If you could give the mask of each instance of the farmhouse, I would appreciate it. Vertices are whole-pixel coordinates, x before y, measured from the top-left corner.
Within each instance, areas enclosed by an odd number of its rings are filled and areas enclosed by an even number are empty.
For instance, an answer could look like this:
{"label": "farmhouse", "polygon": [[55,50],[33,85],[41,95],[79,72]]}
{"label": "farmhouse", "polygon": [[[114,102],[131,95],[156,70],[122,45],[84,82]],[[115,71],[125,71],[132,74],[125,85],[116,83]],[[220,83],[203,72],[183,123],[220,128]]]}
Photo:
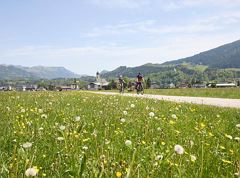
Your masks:
{"label": "farmhouse", "polygon": [[56,89],[58,91],[66,91],[73,90],[75,89],[71,87],[73,86],[57,86]]}
{"label": "farmhouse", "polygon": [[234,83],[220,83],[215,85],[217,86],[215,87],[224,88],[230,87],[234,87],[238,86]]}
{"label": "farmhouse", "polygon": [[[36,91],[37,89],[37,85],[28,85],[25,87],[25,91]],[[23,91],[24,91],[24,90],[23,89]]]}
{"label": "farmhouse", "polygon": [[159,89],[160,88],[160,84],[159,86],[156,82],[152,82],[150,88],[153,89]]}
{"label": "farmhouse", "polygon": [[89,83],[88,88],[88,90],[97,90],[106,89],[108,87],[109,83],[109,82],[106,81],[106,79],[100,77],[100,73],[98,71],[96,74],[96,81],[94,82]]}
{"label": "farmhouse", "polygon": [[194,84],[193,83],[192,88],[206,88],[208,87],[204,84]]}
{"label": "farmhouse", "polygon": [[12,91],[12,87],[10,85],[8,86],[0,86],[0,91]]}

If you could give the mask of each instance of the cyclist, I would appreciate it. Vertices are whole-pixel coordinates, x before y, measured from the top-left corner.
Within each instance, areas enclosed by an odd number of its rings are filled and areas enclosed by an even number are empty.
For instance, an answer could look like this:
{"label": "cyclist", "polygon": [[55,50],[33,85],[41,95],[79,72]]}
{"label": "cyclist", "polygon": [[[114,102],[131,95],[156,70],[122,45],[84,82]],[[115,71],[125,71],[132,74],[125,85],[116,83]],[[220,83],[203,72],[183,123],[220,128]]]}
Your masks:
{"label": "cyclist", "polygon": [[125,82],[122,75],[120,75],[118,81],[119,79],[119,88],[120,86],[119,90],[121,94],[122,93],[124,92],[124,88]]}
{"label": "cyclist", "polygon": [[144,79],[142,75],[141,74],[140,72],[137,76],[136,86],[137,92],[142,91],[143,91],[143,85]]}

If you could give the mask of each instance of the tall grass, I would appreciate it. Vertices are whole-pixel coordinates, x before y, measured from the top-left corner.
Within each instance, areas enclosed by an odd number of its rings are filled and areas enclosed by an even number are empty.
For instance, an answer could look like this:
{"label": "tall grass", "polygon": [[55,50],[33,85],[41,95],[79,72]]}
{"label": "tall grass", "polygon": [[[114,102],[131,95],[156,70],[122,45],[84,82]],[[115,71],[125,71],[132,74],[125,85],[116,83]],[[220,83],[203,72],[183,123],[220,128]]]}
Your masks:
{"label": "tall grass", "polygon": [[[161,101],[115,96],[105,96],[81,92],[35,92],[23,93],[14,92],[10,93],[0,93],[0,177],[26,177],[26,170],[32,168],[36,171],[38,177],[231,177],[239,171],[240,154],[239,150],[240,138],[240,110],[185,104],[179,104]],[[178,154],[174,149],[175,145],[182,145],[185,154]]]}

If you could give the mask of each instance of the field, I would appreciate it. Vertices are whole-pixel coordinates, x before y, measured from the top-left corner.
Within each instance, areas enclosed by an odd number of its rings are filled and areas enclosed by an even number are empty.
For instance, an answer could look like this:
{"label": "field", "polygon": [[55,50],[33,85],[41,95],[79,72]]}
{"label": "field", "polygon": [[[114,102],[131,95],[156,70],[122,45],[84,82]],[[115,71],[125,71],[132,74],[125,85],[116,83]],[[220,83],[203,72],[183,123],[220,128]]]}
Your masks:
{"label": "field", "polygon": [[[223,98],[227,98],[236,99],[240,99],[240,88],[182,88],[180,89],[145,89],[145,94],[167,95],[174,96],[185,96],[200,97],[204,97]],[[112,90],[112,92],[118,92],[118,90]]]}
{"label": "field", "polygon": [[239,150],[240,138],[240,110],[224,108],[172,103],[168,102],[118,96],[106,96],[82,92],[5,92],[0,94],[0,171],[0,177],[24,177],[34,175],[38,177],[125,177],[155,178],[164,177],[231,177],[240,172],[240,154]]}

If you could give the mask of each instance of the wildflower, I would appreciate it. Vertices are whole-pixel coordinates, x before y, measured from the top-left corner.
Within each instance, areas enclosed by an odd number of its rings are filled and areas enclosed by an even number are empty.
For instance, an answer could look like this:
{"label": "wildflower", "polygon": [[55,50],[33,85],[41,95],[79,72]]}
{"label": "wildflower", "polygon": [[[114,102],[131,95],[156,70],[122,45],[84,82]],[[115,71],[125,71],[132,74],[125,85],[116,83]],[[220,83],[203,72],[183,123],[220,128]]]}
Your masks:
{"label": "wildflower", "polygon": [[47,119],[47,115],[46,114],[42,114],[41,117],[43,119]]}
{"label": "wildflower", "polygon": [[28,149],[26,148],[31,148],[32,147],[32,143],[28,142],[27,142],[23,144],[22,147]]}
{"label": "wildflower", "polygon": [[103,160],[107,157],[105,155],[101,155],[100,158],[102,160]]}
{"label": "wildflower", "polygon": [[197,156],[191,155],[190,154],[191,161],[194,162],[195,162],[197,158],[195,157]]}
{"label": "wildflower", "polygon": [[157,155],[155,158],[156,161],[161,160],[163,159],[163,155]]}
{"label": "wildflower", "polygon": [[25,109],[23,107],[20,112],[23,113],[25,112]]}
{"label": "wildflower", "polygon": [[226,148],[224,146],[220,146],[220,149],[225,150]]}
{"label": "wildflower", "polygon": [[204,123],[200,123],[200,127],[203,129],[206,125]]}
{"label": "wildflower", "polygon": [[42,109],[38,109],[39,114],[40,113],[43,113],[43,110]]}
{"label": "wildflower", "polygon": [[236,127],[239,128],[240,128],[240,124],[237,124]]}
{"label": "wildflower", "polygon": [[37,168],[38,167],[32,167],[34,168],[29,168],[25,171],[25,175],[28,177],[30,177],[33,176],[31,177],[37,176],[37,175],[39,171]]}
{"label": "wildflower", "polygon": [[225,134],[225,138],[226,137],[232,140],[234,138],[230,135]]}
{"label": "wildflower", "polygon": [[110,144],[110,141],[106,139],[105,138],[105,143],[106,145]]}
{"label": "wildflower", "polygon": [[228,164],[232,164],[232,162],[228,160],[222,159],[223,162]]}
{"label": "wildflower", "polygon": [[194,145],[194,143],[191,139],[190,141],[190,146],[193,147]]}
{"label": "wildflower", "polygon": [[239,137],[235,137],[234,140],[239,141],[240,139]]}
{"label": "wildflower", "polygon": [[133,104],[131,104],[130,107],[133,108],[136,106]]}
{"label": "wildflower", "polygon": [[122,118],[119,120],[123,123],[127,121],[123,118]]}
{"label": "wildflower", "polygon": [[132,144],[132,142],[130,140],[126,140],[125,143],[126,146],[130,147]]}
{"label": "wildflower", "polygon": [[154,117],[156,115],[152,112],[150,112],[149,115],[150,117]]}
{"label": "wildflower", "polygon": [[63,141],[65,139],[62,137],[57,137],[58,142],[59,141]]}
{"label": "wildflower", "polygon": [[174,114],[173,114],[170,116],[174,119],[177,119],[177,116]]}
{"label": "wildflower", "polygon": [[58,128],[63,131],[64,131],[66,127],[62,125]]}
{"label": "wildflower", "polygon": [[122,173],[120,172],[116,172],[116,176],[119,177],[123,176],[122,175]]}
{"label": "wildflower", "polygon": [[88,150],[88,147],[87,146],[83,146],[82,149],[84,150]]}
{"label": "wildflower", "polygon": [[76,122],[80,121],[81,117],[80,119],[80,116],[76,116],[75,119]]}
{"label": "wildflower", "polygon": [[147,110],[151,109],[147,106],[146,109]]}
{"label": "wildflower", "polygon": [[175,145],[174,149],[176,153],[182,155],[184,152],[184,148],[180,145]]}
{"label": "wildflower", "polygon": [[210,137],[214,136],[210,131],[208,134]]}
{"label": "wildflower", "polygon": [[123,111],[123,114],[126,115],[128,114],[127,111]]}
{"label": "wildflower", "polygon": [[239,178],[240,177],[240,173],[234,173],[234,176],[235,178]]}

